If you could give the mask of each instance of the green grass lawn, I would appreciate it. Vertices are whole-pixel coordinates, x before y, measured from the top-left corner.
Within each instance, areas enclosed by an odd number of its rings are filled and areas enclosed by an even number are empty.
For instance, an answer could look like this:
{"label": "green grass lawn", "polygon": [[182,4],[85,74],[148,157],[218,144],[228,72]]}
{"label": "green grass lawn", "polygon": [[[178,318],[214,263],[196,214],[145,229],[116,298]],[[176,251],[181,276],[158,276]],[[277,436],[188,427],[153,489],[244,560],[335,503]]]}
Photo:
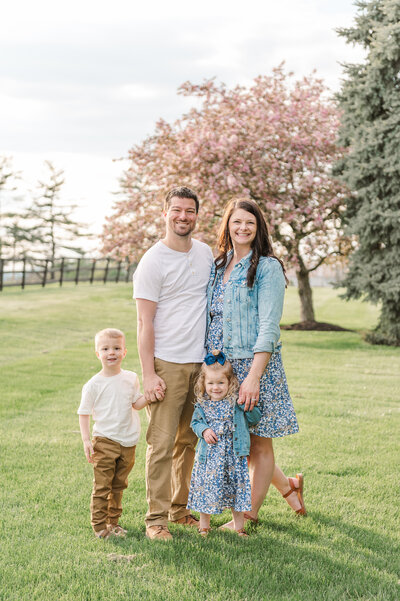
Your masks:
{"label": "green grass lawn", "polygon": [[[46,288],[8,289],[0,293],[0,375],[1,513],[0,600],[76,601],[141,600],[161,601],[388,600],[400,600],[400,512],[399,507],[400,349],[365,344],[360,333],[376,324],[377,309],[367,304],[339,300],[337,292],[325,287],[314,291],[317,319],[350,328],[355,332],[283,332],[283,357],[301,430],[300,434],[275,441],[277,461],[289,476],[303,470],[308,518],[297,518],[274,488],[270,492],[260,514],[262,522],[246,541],[230,533],[215,531],[203,541],[194,530],[173,526],[174,541],[170,543],[151,542],[144,538],[145,491],[144,480],[144,434],[137,449],[137,459],[124,500],[123,524],[130,531],[126,540],[96,541],[90,527],[89,508],[92,474],[83,454],[76,412],[83,383],[100,369],[94,353],[93,336],[97,330],[111,325],[126,331],[128,352],[124,367],[139,372],[136,344],[135,310],[129,284]],[[288,289],[283,324],[300,320],[295,288]],[[214,526],[222,524],[228,513],[212,519]]]}

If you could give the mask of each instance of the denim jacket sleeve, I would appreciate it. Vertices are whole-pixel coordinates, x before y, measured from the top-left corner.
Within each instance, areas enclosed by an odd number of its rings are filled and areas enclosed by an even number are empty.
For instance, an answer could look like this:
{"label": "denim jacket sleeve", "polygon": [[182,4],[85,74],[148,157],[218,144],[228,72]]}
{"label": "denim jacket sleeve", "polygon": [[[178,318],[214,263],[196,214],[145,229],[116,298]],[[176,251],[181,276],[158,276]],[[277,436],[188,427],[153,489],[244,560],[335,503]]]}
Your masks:
{"label": "denim jacket sleeve", "polygon": [[202,435],[205,429],[209,427],[206,421],[204,412],[202,408],[197,404],[196,404],[195,408],[190,425],[192,429],[198,438],[203,438]]}
{"label": "denim jacket sleeve", "polygon": [[239,404],[237,405],[244,413],[245,418],[249,425],[254,425],[258,423],[261,419],[262,415],[260,410],[259,408],[255,406],[251,411],[244,411],[244,404]]}
{"label": "denim jacket sleeve", "polygon": [[257,339],[252,352],[274,352],[280,337],[280,330],[279,325],[282,314],[285,289],[285,280],[282,268],[279,261],[270,257],[267,257],[260,260],[256,276],[258,280],[258,306],[259,328]]}

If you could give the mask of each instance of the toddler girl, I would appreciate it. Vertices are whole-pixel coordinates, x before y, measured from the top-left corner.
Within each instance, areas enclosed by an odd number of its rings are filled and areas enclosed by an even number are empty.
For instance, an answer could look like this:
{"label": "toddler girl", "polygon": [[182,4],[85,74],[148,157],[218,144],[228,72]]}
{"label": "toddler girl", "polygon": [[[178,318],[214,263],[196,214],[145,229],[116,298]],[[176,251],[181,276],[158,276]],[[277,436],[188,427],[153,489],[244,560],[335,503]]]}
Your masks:
{"label": "toddler girl", "polygon": [[193,430],[199,439],[189,492],[188,508],[200,511],[199,533],[206,537],[210,529],[210,514],[219,514],[226,508],[231,508],[233,517],[235,531],[241,536],[247,536],[244,530],[244,511],[251,511],[251,492],[247,461],[250,450],[250,437],[247,425],[257,424],[262,415],[257,407],[250,411],[244,411],[244,406],[237,403],[239,386],[231,365],[222,351],[214,351],[206,356],[195,386],[196,404],[191,424]]}

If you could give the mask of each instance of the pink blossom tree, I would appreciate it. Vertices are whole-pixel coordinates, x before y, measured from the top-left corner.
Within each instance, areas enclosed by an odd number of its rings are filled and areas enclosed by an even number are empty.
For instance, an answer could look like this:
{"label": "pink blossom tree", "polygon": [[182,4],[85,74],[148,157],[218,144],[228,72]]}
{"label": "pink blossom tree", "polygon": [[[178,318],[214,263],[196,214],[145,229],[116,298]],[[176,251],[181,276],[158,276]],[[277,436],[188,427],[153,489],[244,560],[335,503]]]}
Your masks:
{"label": "pink blossom tree", "polygon": [[258,203],[266,216],[277,253],[295,272],[300,296],[302,321],[315,321],[309,275],[324,262],[345,255],[350,247],[350,241],[344,238],[340,226],[347,190],[332,174],[330,166],[342,157],[343,150],[337,145],[338,111],[322,82],[313,75],[294,82],[281,65],[269,76],[258,76],[250,87],[238,86],[232,89],[210,80],[201,85],[183,84],[179,90],[180,95],[196,97],[198,106],[172,124],[160,119],[153,134],[129,151],[130,165],[121,180],[123,198],[115,203],[113,215],[107,218],[102,237],[104,251],[122,257],[140,258],[144,251],[159,238],[163,228],[161,209],[166,190],[175,185],[188,185],[198,192],[201,203],[197,236],[213,246],[224,205],[234,196],[250,197]]}

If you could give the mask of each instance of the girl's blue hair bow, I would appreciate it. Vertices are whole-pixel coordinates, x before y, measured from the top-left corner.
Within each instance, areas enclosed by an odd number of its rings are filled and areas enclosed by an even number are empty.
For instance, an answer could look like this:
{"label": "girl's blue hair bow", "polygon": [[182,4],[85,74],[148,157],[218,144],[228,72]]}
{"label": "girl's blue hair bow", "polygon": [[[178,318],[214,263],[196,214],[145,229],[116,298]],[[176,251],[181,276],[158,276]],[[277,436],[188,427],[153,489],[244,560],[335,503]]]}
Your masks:
{"label": "girl's blue hair bow", "polygon": [[226,360],[226,358],[225,354],[221,351],[213,353],[212,352],[207,354],[204,359],[204,363],[207,365],[211,365],[218,362],[219,364],[224,365]]}

